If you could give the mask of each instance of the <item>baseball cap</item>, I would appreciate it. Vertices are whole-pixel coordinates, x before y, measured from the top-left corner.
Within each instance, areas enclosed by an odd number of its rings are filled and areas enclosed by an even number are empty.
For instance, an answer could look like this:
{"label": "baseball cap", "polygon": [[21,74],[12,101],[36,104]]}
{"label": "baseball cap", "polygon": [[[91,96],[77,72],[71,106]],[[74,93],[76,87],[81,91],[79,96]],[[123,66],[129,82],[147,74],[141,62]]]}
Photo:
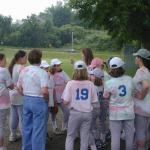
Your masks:
{"label": "baseball cap", "polygon": [[140,49],[135,53],[133,53],[133,56],[139,56],[145,59],[150,60],[150,52],[146,49],[142,49],[144,48]]}
{"label": "baseball cap", "polygon": [[42,60],[40,66],[40,67],[47,68],[50,66],[47,62],[46,60]]}
{"label": "baseball cap", "polygon": [[80,61],[76,61],[74,64],[74,67],[75,71],[76,69],[80,70],[83,69],[87,69],[87,67],[84,61],[78,60]]}
{"label": "baseball cap", "polygon": [[109,65],[111,69],[113,69],[121,67],[125,64],[123,60],[121,58],[117,57],[114,57],[110,60]]}
{"label": "baseball cap", "polygon": [[103,65],[104,63],[105,62],[101,59],[96,57],[96,58],[93,59],[91,63],[90,67],[94,68],[98,66],[99,65]]}
{"label": "baseball cap", "polygon": [[63,63],[59,60],[60,59],[55,58],[53,59],[52,59],[50,64],[51,66],[55,65],[59,65]]}
{"label": "baseball cap", "polygon": [[93,70],[93,74],[95,77],[102,78],[104,77],[104,73],[100,68],[96,68]]}

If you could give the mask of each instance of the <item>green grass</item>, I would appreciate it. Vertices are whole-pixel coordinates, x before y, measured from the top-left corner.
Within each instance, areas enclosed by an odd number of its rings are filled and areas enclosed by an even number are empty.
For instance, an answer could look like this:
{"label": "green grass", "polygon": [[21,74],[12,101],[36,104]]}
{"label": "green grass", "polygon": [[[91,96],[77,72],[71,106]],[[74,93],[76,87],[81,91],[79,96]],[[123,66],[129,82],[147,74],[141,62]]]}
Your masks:
{"label": "green grass", "polygon": [[[63,63],[62,65],[62,69],[70,76],[72,76],[73,67],[72,66],[70,62],[70,59],[79,60],[81,59],[82,55],[81,56],[81,51],[77,51],[76,53],[66,52],[65,53],[64,49],[48,48],[39,48],[42,50],[43,54],[43,59],[48,61],[49,64],[51,60],[51,59],[56,58],[60,59]],[[20,49],[22,49],[23,48],[9,47],[3,47],[5,46],[1,47],[0,45],[0,53],[4,53],[6,56],[7,61],[7,65],[9,65],[10,62],[16,52]],[[123,56],[122,52],[110,52],[104,51],[106,52],[94,52],[94,56],[97,57],[99,57],[105,60],[109,58],[111,56],[118,56],[123,58]],[[127,70],[128,74],[133,74],[133,70]],[[27,53],[32,49],[27,48],[25,49],[23,49],[27,51]]]}

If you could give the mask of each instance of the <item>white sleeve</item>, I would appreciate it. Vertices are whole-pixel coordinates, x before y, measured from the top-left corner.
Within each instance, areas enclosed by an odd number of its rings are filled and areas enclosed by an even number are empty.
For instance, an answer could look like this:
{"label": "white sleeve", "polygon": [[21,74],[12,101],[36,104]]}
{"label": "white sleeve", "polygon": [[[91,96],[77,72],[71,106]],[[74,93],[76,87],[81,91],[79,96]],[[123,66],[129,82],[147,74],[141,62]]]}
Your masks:
{"label": "white sleeve", "polygon": [[43,70],[41,78],[41,88],[46,87],[48,87],[49,79],[48,73],[47,72]]}
{"label": "white sleeve", "polygon": [[62,100],[68,102],[71,101],[71,87],[70,89],[71,85],[70,87],[70,82],[68,82],[63,92],[61,99],[64,99]]}
{"label": "white sleeve", "polygon": [[67,82],[71,79],[70,78],[63,70],[63,75],[65,82]]}

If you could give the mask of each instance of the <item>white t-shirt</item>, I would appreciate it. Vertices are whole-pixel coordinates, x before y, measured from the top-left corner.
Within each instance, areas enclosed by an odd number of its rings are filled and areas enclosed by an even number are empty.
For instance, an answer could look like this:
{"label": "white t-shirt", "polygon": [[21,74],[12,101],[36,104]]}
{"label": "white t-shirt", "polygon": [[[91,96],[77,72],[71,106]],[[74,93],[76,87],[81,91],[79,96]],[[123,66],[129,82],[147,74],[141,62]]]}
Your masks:
{"label": "white t-shirt", "polygon": [[23,94],[29,96],[39,97],[43,97],[42,90],[43,87],[48,87],[49,77],[47,72],[39,67],[40,66],[33,66],[35,65],[26,67],[22,70],[20,76],[19,74],[19,79],[17,85],[18,87],[22,86],[23,90]]}
{"label": "white t-shirt", "polygon": [[132,78],[128,76],[124,75],[122,77],[114,78],[111,79],[106,82],[104,89],[104,95],[103,93],[104,98],[108,98],[110,95],[109,110],[110,114],[109,115],[110,120],[123,120],[134,119],[135,115],[134,114],[134,104],[132,96],[134,88],[134,86]]}
{"label": "white t-shirt", "polygon": [[54,90],[55,88],[56,98],[57,103],[61,103],[62,101],[61,97],[65,87],[67,83],[70,79],[68,75],[63,71],[55,73],[53,77],[54,77],[54,82],[55,86]]}
{"label": "white t-shirt", "polygon": [[[148,91],[148,92],[144,99],[142,100],[140,100],[136,98],[134,98],[135,106],[135,113],[143,116],[150,117],[150,87]],[[142,89],[142,81],[145,80],[149,83],[150,86],[150,73],[147,68],[141,67],[143,68],[138,69],[133,79],[134,83],[135,81],[136,89],[137,91],[141,91]]]}
{"label": "white t-shirt", "polygon": [[92,103],[94,103],[98,101],[98,99],[96,91],[94,85],[91,81],[86,80],[84,81],[80,81],[72,80],[68,82],[63,93],[62,98],[64,101],[69,102],[69,108],[72,109],[77,110],[75,111],[86,112],[91,112],[93,109]]}
{"label": "white t-shirt", "polygon": [[9,73],[8,69],[0,67],[0,109],[8,109],[10,106],[10,101],[9,90],[6,88],[9,86],[12,84],[13,84],[10,73]]}
{"label": "white t-shirt", "polygon": [[19,64],[15,64],[13,68],[12,77],[13,82],[15,87],[14,88],[14,89],[9,91],[10,96],[11,104],[16,105],[22,105],[23,101],[23,97],[22,96],[18,91],[16,88],[17,88],[17,84],[20,72],[24,69],[24,66]]}

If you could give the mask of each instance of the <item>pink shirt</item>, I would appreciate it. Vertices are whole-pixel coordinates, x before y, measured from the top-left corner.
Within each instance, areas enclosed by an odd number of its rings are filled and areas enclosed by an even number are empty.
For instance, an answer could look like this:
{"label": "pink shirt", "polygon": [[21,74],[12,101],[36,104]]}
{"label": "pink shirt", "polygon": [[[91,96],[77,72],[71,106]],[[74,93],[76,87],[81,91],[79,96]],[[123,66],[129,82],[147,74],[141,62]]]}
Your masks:
{"label": "pink shirt", "polygon": [[63,71],[55,73],[53,77],[55,86],[54,88],[56,93],[56,99],[57,103],[61,103],[62,101],[61,97],[65,87],[67,83],[70,79],[68,75]]}
{"label": "pink shirt", "polygon": [[8,109],[10,106],[10,102],[9,91],[7,87],[11,85],[12,84],[13,84],[10,74],[8,70],[8,69],[0,67],[0,109]]}
{"label": "pink shirt", "polygon": [[62,99],[67,102],[69,102],[69,108],[72,109],[83,112],[91,112],[93,109],[92,103],[94,103],[98,101],[98,99],[96,91],[94,85],[91,81],[86,80],[82,81],[80,81],[72,80],[68,82],[62,96]]}

